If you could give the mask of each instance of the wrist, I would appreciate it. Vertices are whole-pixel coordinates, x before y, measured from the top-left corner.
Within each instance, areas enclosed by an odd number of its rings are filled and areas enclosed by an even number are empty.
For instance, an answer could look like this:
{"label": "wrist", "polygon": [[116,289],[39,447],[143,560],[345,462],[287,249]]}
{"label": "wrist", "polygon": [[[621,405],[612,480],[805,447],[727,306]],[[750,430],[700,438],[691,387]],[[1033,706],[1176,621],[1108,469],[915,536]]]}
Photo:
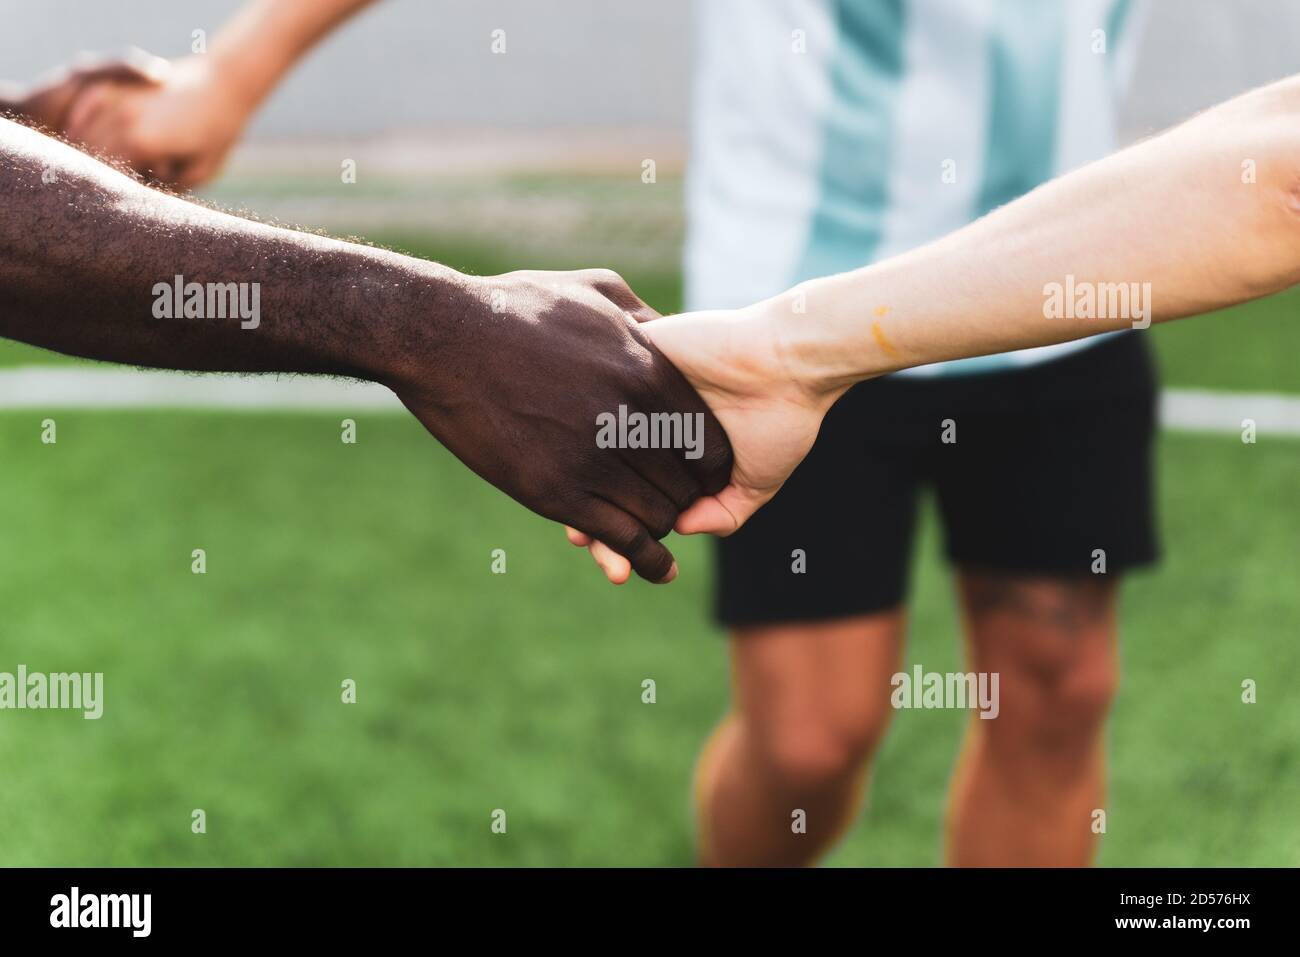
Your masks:
{"label": "wrist", "polygon": [[250,38],[229,38],[218,36],[207,53],[193,55],[190,59],[197,62],[203,71],[204,82],[212,96],[221,100],[229,107],[239,111],[244,119],[251,115],[275,87],[292,62],[279,52],[272,36],[262,40]]}
{"label": "wrist", "polygon": [[759,305],[775,337],[791,375],[812,393],[838,397],[854,384],[917,364],[916,357],[905,355],[897,341],[898,319],[890,305],[878,295],[880,284],[875,267],[805,282]]}
{"label": "wrist", "polygon": [[[459,346],[479,328],[478,317],[487,306],[482,281],[433,262],[366,247],[357,247],[346,276],[338,280],[346,322],[335,348],[336,360],[352,366],[347,375],[380,383],[396,391],[415,386],[427,391],[440,381],[468,373],[463,362],[467,353]],[[431,375],[431,358],[447,375]]]}
{"label": "wrist", "polygon": [[831,405],[859,378],[843,368],[838,360],[842,349],[836,349],[830,339],[826,318],[813,312],[810,305],[816,291],[812,282],[805,282],[752,307],[759,334],[771,341],[784,375],[820,404]]}

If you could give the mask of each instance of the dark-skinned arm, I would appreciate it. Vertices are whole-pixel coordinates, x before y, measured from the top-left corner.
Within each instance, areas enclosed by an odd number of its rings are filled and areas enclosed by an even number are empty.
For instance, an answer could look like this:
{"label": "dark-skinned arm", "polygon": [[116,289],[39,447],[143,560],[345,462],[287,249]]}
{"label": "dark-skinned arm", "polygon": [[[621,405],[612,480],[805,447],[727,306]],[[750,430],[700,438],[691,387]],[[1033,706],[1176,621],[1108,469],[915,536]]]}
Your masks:
{"label": "dark-skinned arm", "polygon": [[[700,495],[716,492],[727,480],[732,457],[725,436],[697,394],[636,325],[655,316],[616,274],[602,270],[472,277],[429,262],[373,248],[252,222],[155,191],[53,139],[0,119],[0,335],[76,356],[155,367],[202,371],[334,374],[379,382],[391,388],[427,429],[478,474],[532,510],[599,537],[631,560],[638,573],[654,582],[672,577],[674,560],[661,543],[679,513]],[[703,455],[689,459],[683,449],[625,449],[597,447],[597,418],[625,406],[629,412],[704,414]],[[258,306],[257,316],[163,318],[179,275],[182,287],[236,284]]]}

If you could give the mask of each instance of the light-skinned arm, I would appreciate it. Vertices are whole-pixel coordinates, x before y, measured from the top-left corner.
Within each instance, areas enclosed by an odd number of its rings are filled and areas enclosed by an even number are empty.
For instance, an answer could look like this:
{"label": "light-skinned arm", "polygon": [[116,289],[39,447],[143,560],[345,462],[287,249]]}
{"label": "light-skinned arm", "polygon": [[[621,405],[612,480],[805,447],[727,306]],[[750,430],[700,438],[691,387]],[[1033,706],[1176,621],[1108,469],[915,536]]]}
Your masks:
{"label": "light-skinned arm", "polygon": [[[737,311],[685,314],[650,322],[644,331],[686,375],[717,414],[732,442],[736,462],[731,483],[718,496],[702,499],[678,519],[678,532],[731,534],[778,491],[812,445],[826,410],[854,383],[911,366],[1049,344],[1191,316],[1284,290],[1300,282],[1300,78],[1291,78],[1243,95],[1164,133],[1055,180],[941,240],[863,269],[806,282],[770,300]],[[1094,309],[1122,285],[1132,294],[1128,307],[1106,317],[1056,317],[1056,291],[1093,289]],[[612,581],[626,579],[626,564],[587,536],[570,532],[573,543],[587,546]]]}

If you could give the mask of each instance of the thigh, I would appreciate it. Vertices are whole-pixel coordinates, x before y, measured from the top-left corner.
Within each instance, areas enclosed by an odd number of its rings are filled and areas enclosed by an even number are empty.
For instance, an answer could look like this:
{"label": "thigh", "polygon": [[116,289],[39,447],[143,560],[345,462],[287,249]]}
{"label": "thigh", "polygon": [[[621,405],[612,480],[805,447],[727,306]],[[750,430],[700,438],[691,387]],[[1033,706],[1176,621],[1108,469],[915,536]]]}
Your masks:
{"label": "thigh", "polygon": [[1119,582],[1113,577],[1087,576],[1032,576],[975,568],[962,568],[957,572],[961,606],[972,658],[981,669],[1006,667],[1047,677],[1069,670],[1071,665],[1082,658],[1109,657],[1115,644]]}
{"label": "thigh", "polygon": [[898,609],[836,620],[743,627],[732,631],[731,646],[736,711],[743,717],[748,732],[775,749],[823,751],[827,747],[857,752],[875,742],[889,720],[891,679],[899,668],[904,634],[904,614]]}
{"label": "thigh", "polygon": [[1112,576],[1028,576],[966,567],[959,572],[959,586],[973,670],[998,676],[998,720],[990,721],[986,730],[1000,740],[1060,744],[1069,739],[1089,740],[1104,719],[1118,683],[1117,636],[1118,580]]}
{"label": "thigh", "polygon": [[902,602],[906,591],[924,449],[913,439],[917,431],[894,418],[910,412],[892,400],[888,383],[871,382],[850,391],[828,414],[813,449],[773,500],[735,534],[716,542],[715,612],[722,624],[737,627],[834,620],[896,609]]}

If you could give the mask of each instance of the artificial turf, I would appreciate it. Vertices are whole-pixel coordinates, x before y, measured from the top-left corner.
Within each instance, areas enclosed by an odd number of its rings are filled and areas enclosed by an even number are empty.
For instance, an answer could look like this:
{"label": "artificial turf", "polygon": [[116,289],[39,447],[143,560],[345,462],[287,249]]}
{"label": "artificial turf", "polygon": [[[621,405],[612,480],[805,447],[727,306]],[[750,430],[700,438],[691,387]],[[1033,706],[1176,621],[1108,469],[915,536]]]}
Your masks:
{"label": "artificial turf", "polygon": [[[553,527],[481,483],[405,416],[358,414],[358,444],[340,442],[339,415],[34,411],[0,413],[0,670],[104,671],[104,717],[91,722],[70,711],[0,711],[0,865],[685,864],[691,862],[688,784],[696,747],[727,704],[726,646],[707,616],[710,568],[706,541],[672,539],[683,573],[671,587],[609,587]],[[1124,676],[1110,732],[1112,779],[1102,865],[1294,865],[1300,861],[1300,574],[1300,513],[1294,507],[1300,440],[1162,434],[1159,455],[1165,563],[1127,584],[1122,633]],[[950,711],[905,711],[897,715],[877,763],[869,810],[829,861],[841,865],[938,864],[944,791],[964,716]],[[1300,298],[1293,294],[1153,331],[1167,385],[1300,394]],[[907,663],[942,672],[961,667],[955,615],[929,509],[916,562]],[[568,254],[539,258],[442,237],[391,233],[378,241],[478,273],[581,265]],[[622,268],[642,297],[665,312],[680,308],[681,278],[673,268]],[[0,367],[72,361],[0,341]],[[57,419],[58,443],[41,443],[41,419]],[[1241,681],[1258,681],[1258,704],[1241,703]],[[193,549],[206,550],[207,574],[191,573]],[[206,811],[207,834],[191,833],[193,810]],[[506,550],[506,574],[492,573],[494,548]],[[356,681],[357,703],[341,702],[343,680]],[[644,680],[656,681],[656,703],[642,703]],[[506,811],[506,834],[491,830],[495,810]]]}
{"label": "artificial turf", "polygon": [[[104,715],[98,722],[60,711],[0,711],[0,865],[685,864],[691,860],[687,786],[696,746],[727,703],[725,645],[707,620],[708,560],[705,541],[674,539],[683,574],[671,587],[607,586],[553,527],[482,484],[404,416],[360,416],[357,445],[340,442],[338,415],[58,412],[58,444],[40,443],[40,414],[0,414],[0,609],[0,669],[104,672]],[[1300,616],[1295,560],[1300,524],[1293,502],[1300,442],[1165,435],[1160,450],[1166,564],[1131,581],[1124,600],[1124,678],[1111,731],[1112,795],[1103,865],[1294,865],[1300,858],[1300,663],[1294,627]],[[900,712],[878,762],[870,812],[831,859],[834,864],[936,864],[944,790],[963,716],[954,712]],[[960,667],[952,604],[930,521],[918,562],[907,660],[941,672]],[[1258,704],[1240,703],[1242,679],[1258,681]],[[207,574],[191,573],[193,548],[206,549]],[[206,811],[207,834],[191,833],[191,811]],[[492,573],[492,550],[506,550],[506,574]],[[357,703],[341,702],[342,681],[356,681]],[[641,702],[644,679],[656,681],[656,703]],[[494,810],[506,811],[506,834],[490,829]]]}

